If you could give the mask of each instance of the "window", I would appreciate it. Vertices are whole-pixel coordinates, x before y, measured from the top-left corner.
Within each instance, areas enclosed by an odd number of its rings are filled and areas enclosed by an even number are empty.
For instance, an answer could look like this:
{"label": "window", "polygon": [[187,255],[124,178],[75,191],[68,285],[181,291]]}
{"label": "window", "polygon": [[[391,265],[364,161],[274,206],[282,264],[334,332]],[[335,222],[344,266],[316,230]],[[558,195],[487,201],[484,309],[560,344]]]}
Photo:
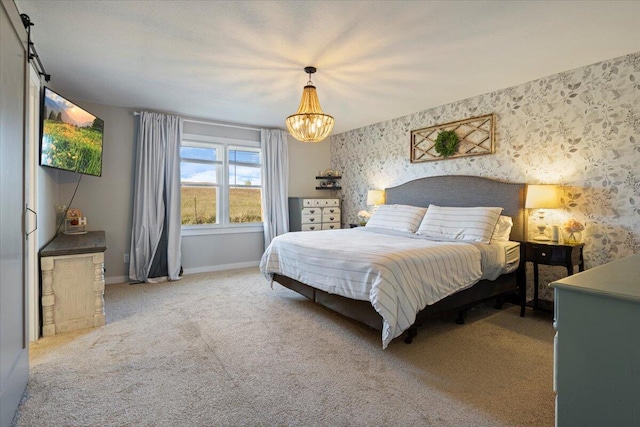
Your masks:
{"label": "window", "polygon": [[256,225],[262,222],[261,191],[262,170],[260,148],[258,142],[184,134],[181,146],[181,203],[182,225],[193,228],[192,226],[204,226],[208,228],[240,226],[250,224]]}
{"label": "window", "polygon": [[261,173],[260,150],[255,148],[247,148],[235,146],[227,147],[228,157],[229,219],[229,223],[257,223],[262,222],[261,195]]}

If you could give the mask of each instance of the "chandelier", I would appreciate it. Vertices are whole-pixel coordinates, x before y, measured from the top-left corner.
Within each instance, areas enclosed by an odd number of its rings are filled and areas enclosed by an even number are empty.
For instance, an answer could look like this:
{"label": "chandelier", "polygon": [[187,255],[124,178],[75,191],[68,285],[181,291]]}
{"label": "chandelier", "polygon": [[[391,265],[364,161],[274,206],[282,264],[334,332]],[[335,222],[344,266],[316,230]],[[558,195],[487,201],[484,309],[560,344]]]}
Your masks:
{"label": "chandelier", "polygon": [[304,68],[305,72],[309,74],[309,80],[304,88],[298,111],[286,119],[286,126],[293,137],[302,142],[319,142],[326,138],[334,127],[334,118],[324,113],[320,105],[316,91],[316,89],[311,80],[311,74],[316,73],[316,67],[309,66]]}

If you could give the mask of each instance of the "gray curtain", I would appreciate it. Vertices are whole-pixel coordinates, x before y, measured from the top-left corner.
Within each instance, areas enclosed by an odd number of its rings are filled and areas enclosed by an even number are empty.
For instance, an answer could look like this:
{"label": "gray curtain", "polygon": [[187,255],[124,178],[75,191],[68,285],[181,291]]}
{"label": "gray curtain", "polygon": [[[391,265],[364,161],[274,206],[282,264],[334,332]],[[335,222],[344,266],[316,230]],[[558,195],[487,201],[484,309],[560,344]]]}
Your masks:
{"label": "gray curtain", "polygon": [[182,137],[183,120],[179,117],[156,113],[142,112],[139,117],[134,192],[133,221],[130,255],[129,277],[131,281],[152,282],[167,280],[179,280],[181,268],[181,222],[180,199],[180,145]]}
{"label": "gray curtain", "polygon": [[289,173],[287,132],[280,130],[261,129],[261,147],[263,171],[262,197],[264,233],[265,249],[275,236],[288,232],[289,219],[288,212],[288,189]]}

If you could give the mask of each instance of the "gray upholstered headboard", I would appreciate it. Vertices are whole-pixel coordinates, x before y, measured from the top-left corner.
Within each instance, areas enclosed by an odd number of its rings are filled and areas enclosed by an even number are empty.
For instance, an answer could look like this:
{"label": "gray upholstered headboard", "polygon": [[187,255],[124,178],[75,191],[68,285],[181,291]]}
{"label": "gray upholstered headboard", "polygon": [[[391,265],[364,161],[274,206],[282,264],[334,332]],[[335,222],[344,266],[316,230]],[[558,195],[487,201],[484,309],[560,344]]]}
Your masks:
{"label": "gray upholstered headboard", "polygon": [[439,176],[421,178],[397,186],[386,189],[386,204],[403,204],[426,207],[430,204],[455,207],[471,207],[478,206],[503,207],[503,214],[512,217],[513,223],[510,239],[516,241],[525,241],[526,232],[525,209],[526,184],[518,183],[510,183],[482,177],[457,175]]}

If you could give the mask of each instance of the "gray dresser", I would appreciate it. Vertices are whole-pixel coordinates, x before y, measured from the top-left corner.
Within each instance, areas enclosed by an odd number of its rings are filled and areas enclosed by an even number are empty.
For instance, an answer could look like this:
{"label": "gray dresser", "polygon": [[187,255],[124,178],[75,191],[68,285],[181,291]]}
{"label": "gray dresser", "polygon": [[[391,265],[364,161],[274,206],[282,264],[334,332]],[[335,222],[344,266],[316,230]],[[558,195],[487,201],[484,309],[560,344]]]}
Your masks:
{"label": "gray dresser", "polygon": [[557,332],[554,342],[554,389],[557,393],[556,402],[556,426],[608,426],[640,426],[640,254],[636,254],[551,283],[555,296],[555,327]]}
{"label": "gray dresser", "polygon": [[289,231],[315,231],[341,228],[341,219],[340,198],[321,198],[289,197]]}

